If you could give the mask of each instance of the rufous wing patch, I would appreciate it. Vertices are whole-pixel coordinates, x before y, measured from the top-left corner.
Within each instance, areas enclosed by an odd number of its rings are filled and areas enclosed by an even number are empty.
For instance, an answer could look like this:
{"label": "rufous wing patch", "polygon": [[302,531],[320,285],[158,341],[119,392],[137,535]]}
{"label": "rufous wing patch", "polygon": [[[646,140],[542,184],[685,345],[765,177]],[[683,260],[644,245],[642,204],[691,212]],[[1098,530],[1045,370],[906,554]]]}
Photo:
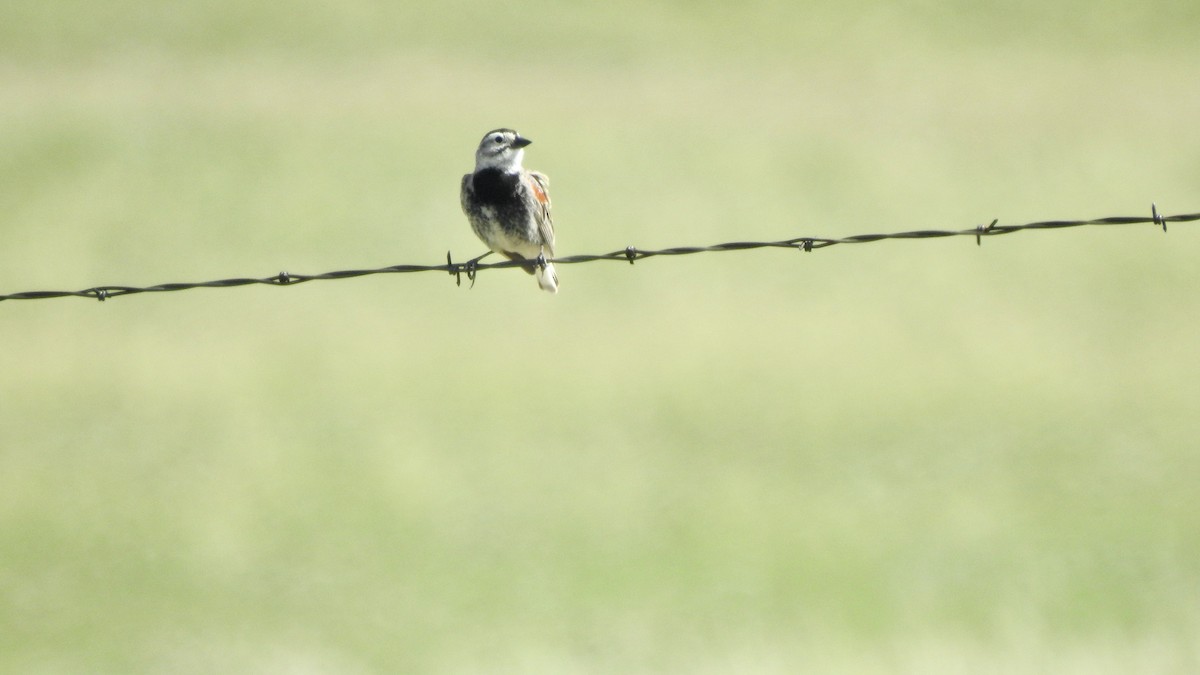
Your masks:
{"label": "rufous wing patch", "polygon": [[531,178],[528,182],[535,198],[540,203],[544,205],[549,203],[549,197],[538,181]]}

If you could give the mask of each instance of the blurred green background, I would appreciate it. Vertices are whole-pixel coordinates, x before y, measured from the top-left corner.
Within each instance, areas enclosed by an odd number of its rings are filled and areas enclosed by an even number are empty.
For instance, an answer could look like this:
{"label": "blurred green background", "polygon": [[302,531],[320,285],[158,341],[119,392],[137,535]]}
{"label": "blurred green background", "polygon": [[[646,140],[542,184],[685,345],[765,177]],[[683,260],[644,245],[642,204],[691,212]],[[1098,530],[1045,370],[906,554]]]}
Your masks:
{"label": "blurred green background", "polygon": [[[1200,667],[1200,353],[1197,349],[1200,231],[1181,223],[1165,235],[1151,225],[938,240],[837,247],[808,254],[773,250],[561,267],[558,297],[515,270],[483,272],[472,291],[434,273],[113,298],[0,302],[0,672],[142,672],[595,672],[1196,672]],[[484,131],[510,125],[535,141],[525,163],[551,175],[560,254],[931,228],[1040,220],[1200,211],[1200,4],[1176,2],[604,2],[286,3],[17,0],[0,4],[0,293],[440,262],[483,252],[458,208],[458,184]]]}

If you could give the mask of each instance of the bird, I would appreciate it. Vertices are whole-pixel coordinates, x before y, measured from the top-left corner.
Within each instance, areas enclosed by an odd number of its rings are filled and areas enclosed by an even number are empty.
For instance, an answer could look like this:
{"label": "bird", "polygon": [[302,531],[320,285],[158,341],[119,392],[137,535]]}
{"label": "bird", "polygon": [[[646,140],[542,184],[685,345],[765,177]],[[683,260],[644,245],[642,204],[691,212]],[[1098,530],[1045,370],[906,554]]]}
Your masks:
{"label": "bird", "polygon": [[474,172],[463,175],[461,183],[461,206],[474,232],[491,250],[475,261],[495,251],[514,261],[523,262],[521,266],[527,273],[534,275],[540,288],[551,293],[558,293],[558,280],[554,264],[545,261],[555,255],[555,235],[550,211],[549,178],[542,173],[525,169],[522,165],[524,149],[533,142],[510,128],[499,128],[485,133],[476,151]]}

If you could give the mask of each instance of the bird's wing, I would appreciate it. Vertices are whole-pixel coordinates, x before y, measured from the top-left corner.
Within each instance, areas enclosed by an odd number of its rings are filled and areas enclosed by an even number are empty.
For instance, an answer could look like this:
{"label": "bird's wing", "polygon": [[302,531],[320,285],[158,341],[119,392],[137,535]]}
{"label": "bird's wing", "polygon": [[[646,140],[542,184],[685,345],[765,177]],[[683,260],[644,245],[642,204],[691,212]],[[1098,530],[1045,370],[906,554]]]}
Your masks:
{"label": "bird's wing", "polygon": [[461,182],[460,197],[460,202],[463,209],[464,213],[470,216],[470,211],[468,207],[469,198],[473,195],[473,174],[468,173],[464,175]]}
{"label": "bird's wing", "polygon": [[532,194],[537,203],[534,213],[539,232],[546,255],[551,258],[554,254],[555,237],[551,214],[551,202],[548,189],[549,181],[547,176],[539,172],[529,170],[528,175],[529,179],[528,183]]}

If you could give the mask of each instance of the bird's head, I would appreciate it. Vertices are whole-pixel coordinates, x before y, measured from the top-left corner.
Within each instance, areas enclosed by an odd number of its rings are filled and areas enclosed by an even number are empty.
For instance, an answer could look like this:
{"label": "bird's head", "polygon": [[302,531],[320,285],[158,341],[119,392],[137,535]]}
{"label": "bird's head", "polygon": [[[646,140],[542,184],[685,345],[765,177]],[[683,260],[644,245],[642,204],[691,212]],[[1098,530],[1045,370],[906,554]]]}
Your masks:
{"label": "bird's head", "polygon": [[496,168],[506,171],[517,171],[521,169],[524,152],[523,148],[532,143],[529,139],[523,138],[517,131],[510,129],[503,128],[489,131],[482,139],[476,153],[476,170],[488,168]]}

